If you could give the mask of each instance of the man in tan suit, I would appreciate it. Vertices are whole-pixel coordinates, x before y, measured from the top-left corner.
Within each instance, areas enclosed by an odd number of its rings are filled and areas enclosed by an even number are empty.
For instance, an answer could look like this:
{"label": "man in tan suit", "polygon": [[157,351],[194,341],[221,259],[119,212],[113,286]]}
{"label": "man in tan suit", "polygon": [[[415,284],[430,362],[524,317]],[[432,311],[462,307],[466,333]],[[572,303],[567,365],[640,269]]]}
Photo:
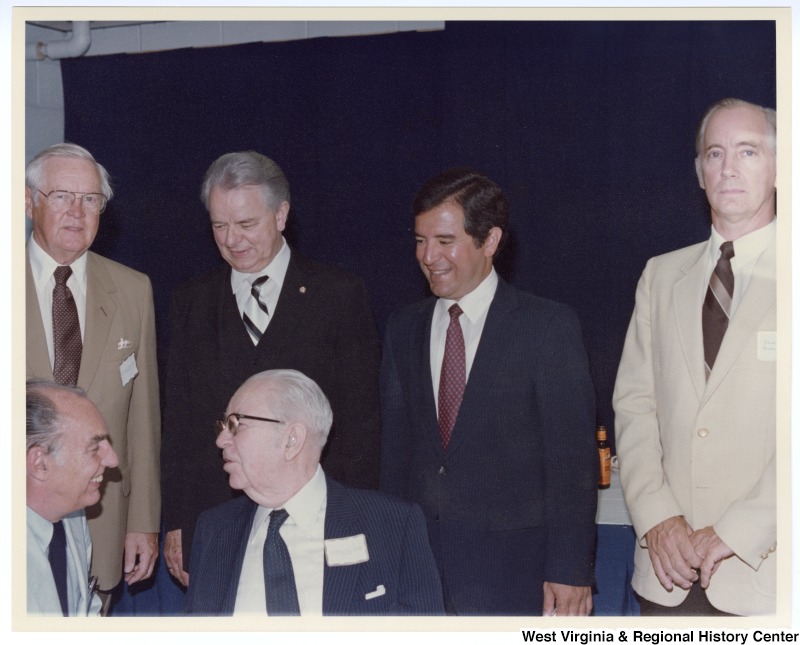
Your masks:
{"label": "man in tan suit", "polygon": [[696,143],[696,171],[711,208],[711,240],[650,259],[638,285],[634,309],[613,394],[622,486],[639,541],[632,585],[642,599],[642,615],[747,615],[775,613],[776,555],[775,407],[776,355],[775,234],[776,112],[736,99],[725,99],[711,107],[702,121]]}
{"label": "man in tan suit", "polygon": [[53,311],[63,308],[55,299],[56,281],[59,266],[66,276],[66,300],[73,300],[80,327],[74,359],[74,376],[104,417],[120,464],[106,473],[102,501],[86,509],[93,545],[92,575],[97,576],[99,589],[110,593],[123,577],[130,584],[151,576],[155,564],[160,516],[159,466],[160,421],[154,314],[151,285],[147,276],[88,251],[97,232],[100,215],[112,194],[106,170],[85,149],[73,144],[57,144],[39,153],[26,167],[26,215],[32,220],[33,231],[27,247],[26,278],[26,348],[27,376],[66,382],[74,379],[64,376],[59,361],[66,361],[59,332],[54,326]]}

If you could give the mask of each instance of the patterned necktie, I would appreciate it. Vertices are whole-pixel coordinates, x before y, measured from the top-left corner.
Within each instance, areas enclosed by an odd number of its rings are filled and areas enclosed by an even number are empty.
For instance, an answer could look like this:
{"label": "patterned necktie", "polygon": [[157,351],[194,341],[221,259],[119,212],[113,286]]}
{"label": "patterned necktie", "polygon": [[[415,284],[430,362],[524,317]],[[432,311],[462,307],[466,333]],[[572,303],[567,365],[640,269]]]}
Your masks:
{"label": "patterned necktie", "polygon": [[449,308],[450,321],[447,332],[439,386],[438,400],[440,436],[443,447],[446,451],[453,430],[462,400],[466,382],[466,371],[465,348],[463,333],[459,321],[459,316],[464,312],[457,303]]}
{"label": "patterned necktie", "polygon": [[263,555],[263,560],[267,614],[273,616],[281,616],[300,615],[299,605],[291,558],[287,547],[279,532],[280,528],[288,517],[286,509],[275,509],[270,514],[270,520]]}
{"label": "patterned necktie", "polygon": [[69,615],[68,606],[67,575],[66,544],[65,532],[62,521],[58,521],[53,524],[53,533],[48,551],[48,557],[64,617]]}
{"label": "patterned necktie", "polygon": [[261,338],[266,327],[269,314],[267,306],[262,300],[259,292],[268,279],[267,275],[256,278],[252,283],[251,288],[251,294],[245,304],[242,319],[254,345],[257,345]]}
{"label": "patterned necktie", "polygon": [[68,266],[58,266],[54,272],[55,284],[52,301],[52,314],[54,365],[53,372],[55,381],[60,384],[73,385],[77,384],[81,360],[82,345],[80,325],[77,309],[72,293],[66,283],[73,270]]}
{"label": "patterned necktie", "polygon": [[721,255],[711,276],[702,309],[702,320],[704,351],[705,373],[707,380],[715,363],[730,318],[732,298],[734,290],[734,278],[730,259],[735,256],[732,242],[726,241],[720,247]]}

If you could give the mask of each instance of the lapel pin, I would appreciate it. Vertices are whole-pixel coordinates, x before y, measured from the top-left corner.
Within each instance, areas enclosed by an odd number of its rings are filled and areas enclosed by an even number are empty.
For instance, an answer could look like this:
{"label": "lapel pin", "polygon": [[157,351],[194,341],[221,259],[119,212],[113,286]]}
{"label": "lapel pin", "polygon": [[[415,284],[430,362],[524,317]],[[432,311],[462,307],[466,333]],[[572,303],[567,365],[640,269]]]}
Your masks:
{"label": "lapel pin", "polygon": [[120,350],[127,349],[131,347],[131,343],[129,340],[122,338],[121,337],[117,345],[117,349]]}
{"label": "lapel pin", "polygon": [[305,286],[301,286],[299,289],[299,292],[303,294],[307,293],[306,292],[306,288]]}

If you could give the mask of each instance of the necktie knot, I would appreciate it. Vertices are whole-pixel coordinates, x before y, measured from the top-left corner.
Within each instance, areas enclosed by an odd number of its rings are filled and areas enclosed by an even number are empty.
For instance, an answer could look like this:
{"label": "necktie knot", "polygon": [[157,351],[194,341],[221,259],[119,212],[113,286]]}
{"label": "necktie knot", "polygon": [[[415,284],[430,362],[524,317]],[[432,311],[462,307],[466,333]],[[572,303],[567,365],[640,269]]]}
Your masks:
{"label": "necktie knot", "polygon": [[276,509],[270,512],[270,521],[269,530],[279,530],[283,523],[288,519],[289,515],[287,511],[283,508],[279,509]]}
{"label": "necktie knot", "polygon": [[253,297],[258,298],[260,294],[260,290],[262,285],[268,280],[268,276],[264,275],[257,278],[251,283],[251,293]]}
{"label": "necktie knot", "polygon": [[732,241],[726,241],[720,245],[721,259],[729,260],[735,256],[734,248]]}
{"label": "necktie knot", "polygon": [[65,285],[67,281],[72,274],[72,270],[70,266],[59,266],[55,269],[54,276],[56,284],[61,285]]}
{"label": "necktie knot", "polygon": [[455,302],[448,310],[451,320],[451,322],[458,319],[463,312],[463,311],[459,305]]}

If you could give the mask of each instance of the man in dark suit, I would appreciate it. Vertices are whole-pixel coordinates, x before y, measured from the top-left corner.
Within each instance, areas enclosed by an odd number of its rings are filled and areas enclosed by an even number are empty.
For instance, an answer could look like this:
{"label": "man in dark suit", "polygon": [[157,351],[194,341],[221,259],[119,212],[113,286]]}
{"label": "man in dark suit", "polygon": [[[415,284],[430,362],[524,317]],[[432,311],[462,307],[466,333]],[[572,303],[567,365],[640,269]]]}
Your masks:
{"label": "man in dark suit", "polygon": [[442,581],[447,613],[491,615],[587,615],[591,609],[598,459],[594,443],[594,395],[578,318],[568,307],[518,291],[497,276],[492,262],[506,235],[509,206],[498,185],[472,170],[455,168],[434,177],[420,191],[414,201],[416,257],[435,296],[394,313],[386,328],[381,376],[382,432],[381,489],[422,505]]}
{"label": "man in dark suit", "polygon": [[349,273],[305,259],[289,248],[282,236],[290,206],[289,185],[281,169],[271,160],[253,151],[222,155],[207,171],[202,191],[217,246],[226,264],[176,290],[171,309],[171,333],[165,392],[165,425],[162,461],[163,521],[167,532],[164,553],[171,574],[187,585],[193,529],[200,512],[234,496],[218,466],[219,455],[211,436],[211,428],[237,387],[248,377],[265,369],[288,368],[300,370],[316,381],[329,399],[337,419],[321,463],[329,474],[347,485],[377,488],[380,431],[378,390],[379,348],[368,296],[363,281]]}
{"label": "man in dark suit", "polygon": [[94,546],[91,571],[103,593],[105,612],[122,577],[128,585],[151,576],[158,553],[157,541],[160,513],[159,466],[160,429],[159,386],[156,359],[155,319],[151,285],[147,276],[90,251],[106,204],[112,196],[108,173],[87,150],[74,144],[57,144],[38,153],[26,167],[26,214],[34,226],[26,251],[26,376],[82,387],[107,422],[110,440],[120,460],[105,479],[102,503],[91,506],[86,512]]}
{"label": "man in dark suit", "polygon": [[217,422],[218,441],[230,486],[246,494],[202,513],[194,538],[191,580],[186,600],[187,613],[209,615],[252,614],[287,615],[433,615],[443,613],[441,588],[419,507],[377,492],[346,488],[325,475],[318,462],[333,419],[329,403],[317,384],[296,370],[270,370],[251,377],[234,394],[222,420]]}

